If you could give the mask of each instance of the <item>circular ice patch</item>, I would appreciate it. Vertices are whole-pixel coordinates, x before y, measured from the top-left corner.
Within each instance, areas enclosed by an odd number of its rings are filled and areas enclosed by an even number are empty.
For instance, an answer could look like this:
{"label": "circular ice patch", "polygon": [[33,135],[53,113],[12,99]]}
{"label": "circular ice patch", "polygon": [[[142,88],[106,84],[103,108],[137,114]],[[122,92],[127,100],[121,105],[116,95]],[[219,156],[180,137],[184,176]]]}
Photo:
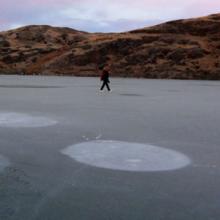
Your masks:
{"label": "circular ice patch", "polygon": [[0,171],[1,171],[6,167],[10,165],[8,164],[10,164],[8,159],[7,159],[1,155],[0,156]]}
{"label": "circular ice patch", "polygon": [[117,170],[132,171],[165,171],[179,169],[184,167],[190,164],[190,159],[183,154],[176,151],[164,148],[151,145],[136,143],[123,142],[115,141],[103,141],[94,141],[81,143],[67,147],[67,148],[61,151],[63,154],[67,155],[72,158],[79,162],[83,163],[97,167]]}
{"label": "circular ice patch", "polygon": [[57,123],[56,121],[48,118],[43,117],[33,116],[27,114],[17,113],[0,113],[0,127],[40,127],[51,126]]}

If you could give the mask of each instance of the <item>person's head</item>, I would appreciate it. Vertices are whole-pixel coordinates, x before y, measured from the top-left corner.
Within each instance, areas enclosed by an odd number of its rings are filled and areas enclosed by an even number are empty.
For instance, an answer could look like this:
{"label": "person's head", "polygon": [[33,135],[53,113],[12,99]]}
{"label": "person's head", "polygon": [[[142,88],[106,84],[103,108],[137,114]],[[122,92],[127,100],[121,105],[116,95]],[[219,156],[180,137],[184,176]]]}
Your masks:
{"label": "person's head", "polygon": [[109,71],[110,70],[110,66],[108,64],[104,66],[104,70]]}

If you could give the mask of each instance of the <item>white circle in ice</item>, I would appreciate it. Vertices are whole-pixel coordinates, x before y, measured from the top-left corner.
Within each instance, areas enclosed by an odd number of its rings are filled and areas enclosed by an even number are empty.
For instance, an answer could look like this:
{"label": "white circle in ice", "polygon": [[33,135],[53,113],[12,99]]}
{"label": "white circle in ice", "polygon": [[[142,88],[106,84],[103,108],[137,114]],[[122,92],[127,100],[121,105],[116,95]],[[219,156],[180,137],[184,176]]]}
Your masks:
{"label": "white circle in ice", "polygon": [[0,156],[0,172],[4,170],[5,167],[6,169],[7,165],[8,167],[10,163],[9,160],[1,155]]}
{"label": "white circle in ice", "polygon": [[57,122],[57,121],[44,117],[36,116],[32,116],[27,114],[10,112],[0,112],[0,127],[39,127],[43,127],[55,125]]}
{"label": "white circle in ice", "polygon": [[166,171],[179,169],[184,167],[190,164],[191,162],[189,158],[183,154],[173,150],[151,145],[144,144],[140,143],[135,143],[116,141],[109,141],[99,140],[97,141],[85,142],[73,145],[66,148],[61,151],[63,154],[67,155],[77,161],[86,164],[97,167],[116,170],[127,171]]}

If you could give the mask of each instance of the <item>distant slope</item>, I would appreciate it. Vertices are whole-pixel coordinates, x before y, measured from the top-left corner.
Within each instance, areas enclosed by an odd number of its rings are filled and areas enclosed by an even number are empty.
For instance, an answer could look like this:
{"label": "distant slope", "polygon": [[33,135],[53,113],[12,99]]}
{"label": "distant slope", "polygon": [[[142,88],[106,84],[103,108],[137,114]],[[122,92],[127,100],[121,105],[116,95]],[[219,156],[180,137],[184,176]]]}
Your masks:
{"label": "distant slope", "polygon": [[111,68],[111,74],[116,76],[131,77],[160,78],[185,79],[220,79],[220,14],[210,15],[210,16],[193,19],[181,20],[173,21],[147,28],[130,31],[131,32],[104,34],[100,33],[94,34],[79,31],[68,28],[59,28],[47,26],[29,26],[0,33],[0,72],[6,74],[39,74],[50,75],[54,74],[63,75],[94,76],[98,76],[97,65],[110,64]]}

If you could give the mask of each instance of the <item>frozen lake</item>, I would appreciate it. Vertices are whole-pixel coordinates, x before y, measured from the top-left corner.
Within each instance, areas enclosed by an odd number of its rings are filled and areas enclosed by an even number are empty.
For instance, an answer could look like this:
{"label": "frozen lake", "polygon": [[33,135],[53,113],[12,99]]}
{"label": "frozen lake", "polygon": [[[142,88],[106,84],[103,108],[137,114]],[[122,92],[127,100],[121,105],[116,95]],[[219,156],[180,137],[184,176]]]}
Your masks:
{"label": "frozen lake", "polygon": [[220,131],[220,81],[189,81],[167,80],[125,79],[117,78],[111,79],[111,86],[114,92],[99,92],[100,83],[98,78],[52,77],[30,76],[0,76],[0,219],[5,220],[120,220],[220,220]]}

